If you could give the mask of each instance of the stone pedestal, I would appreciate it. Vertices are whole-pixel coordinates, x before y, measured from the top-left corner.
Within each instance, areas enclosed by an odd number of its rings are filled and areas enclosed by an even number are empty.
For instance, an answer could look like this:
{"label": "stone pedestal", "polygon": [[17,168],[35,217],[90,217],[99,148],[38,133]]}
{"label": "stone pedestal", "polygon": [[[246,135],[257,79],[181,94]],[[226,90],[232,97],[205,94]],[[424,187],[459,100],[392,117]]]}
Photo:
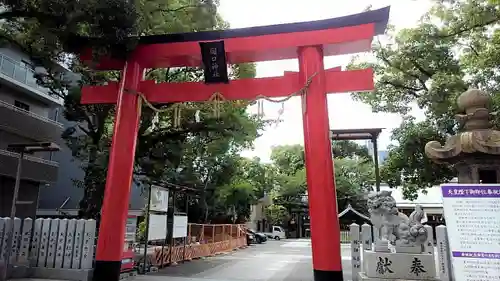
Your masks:
{"label": "stone pedestal", "polygon": [[371,281],[382,280],[386,281],[391,280],[436,280],[436,272],[434,256],[432,254],[418,253],[393,253],[369,251],[364,251],[363,260],[363,271],[360,275],[360,280],[373,280]]}
{"label": "stone pedestal", "polygon": [[385,252],[390,253],[391,251],[389,247],[389,241],[380,239],[375,242],[374,249],[375,252]]}
{"label": "stone pedestal", "polygon": [[395,252],[398,253],[404,253],[419,254],[423,252],[423,247],[419,245],[420,246],[412,246],[396,245],[395,248]]}
{"label": "stone pedestal", "polygon": [[[358,276],[358,281],[419,281],[421,280],[409,279],[395,279],[377,278],[373,278],[367,277],[365,273],[361,272],[360,272]],[[440,281],[439,279],[435,278],[432,278],[428,279],[424,279],[427,281]]]}

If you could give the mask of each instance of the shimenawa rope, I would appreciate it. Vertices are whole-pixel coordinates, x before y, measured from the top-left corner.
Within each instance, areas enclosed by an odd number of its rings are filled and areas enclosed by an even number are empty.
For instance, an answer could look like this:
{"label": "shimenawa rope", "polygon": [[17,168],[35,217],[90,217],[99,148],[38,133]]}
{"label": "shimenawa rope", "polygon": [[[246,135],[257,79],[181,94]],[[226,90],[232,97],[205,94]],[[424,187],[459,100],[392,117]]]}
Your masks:
{"label": "shimenawa rope", "polygon": [[[143,103],[149,108],[156,113],[162,113],[173,110],[174,112],[174,119],[173,123],[175,127],[180,126],[181,113],[182,107],[184,107],[183,103],[178,103],[174,104],[171,108],[158,108],[149,102],[143,93],[136,91],[125,89],[126,92],[130,92],[138,94]],[[282,99],[274,99],[267,97],[263,95],[259,95],[252,101],[265,100],[274,103],[283,103],[291,99],[292,97],[306,95],[307,91],[311,84],[313,79],[317,74],[316,72],[308,78],[306,82],[303,87],[299,90],[290,94]],[[221,105],[226,99],[221,92],[215,92],[207,101],[213,103],[213,109],[214,117],[219,118]],[[303,99],[303,103],[305,102],[305,99]],[[303,104],[303,108],[306,106]]]}

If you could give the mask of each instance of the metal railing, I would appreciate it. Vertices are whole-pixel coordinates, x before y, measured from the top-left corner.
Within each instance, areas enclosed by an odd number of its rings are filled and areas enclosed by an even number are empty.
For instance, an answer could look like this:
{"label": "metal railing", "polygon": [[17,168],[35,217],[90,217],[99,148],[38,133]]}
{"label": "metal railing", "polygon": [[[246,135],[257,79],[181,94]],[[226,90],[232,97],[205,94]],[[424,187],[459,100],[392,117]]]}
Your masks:
{"label": "metal railing", "polygon": [[[59,166],[59,163],[57,162],[48,160],[33,156],[27,155],[25,153],[24,158],[25,159],[34,162],[51,165],[52,166]],[[0,149],[0,155],[10,156],[13,157],[18,158],[19,156],[19,154],[17,153],[2,149]]]}
{"label": "metal railing", "polygon": [[5,107],[18,112],[25,114],[29,116],[48,123],[52,124],[61,128],[63,128],[63,124],[61,123],[46,117],[37,114],[32,112],[15,106],[4,101],[0,100],[0,105],[1,107]]}
{"label": "metal railing", "polygon": [[14,59],[9,57],[4,54],[0,53],[0,73],[21,83],[52,98],[56,98],[49,93],[49,89],[38,85],[35,76],[35,71],[29,67],[23,66],[20,61]]}

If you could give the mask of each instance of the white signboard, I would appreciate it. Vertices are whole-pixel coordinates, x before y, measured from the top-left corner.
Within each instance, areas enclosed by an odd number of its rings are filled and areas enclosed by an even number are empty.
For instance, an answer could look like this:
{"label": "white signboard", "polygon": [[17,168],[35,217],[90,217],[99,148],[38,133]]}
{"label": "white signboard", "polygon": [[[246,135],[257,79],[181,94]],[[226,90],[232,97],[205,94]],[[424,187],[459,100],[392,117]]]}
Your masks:
{"label": "white signboard", "polygon": [[180,215],[176,216],[178,215],[174,216],[173,234],[173,238],[187,237],[188,225],[188,217],[186,216]]}
{"label": "white signboard", "polygon": [[161,215],[151,214],[150,213],[149,218],[148,240],[148,241],[163,240],[166,238],[167,228],[167,215]]}
{"label": "white signboard", "polygon": [[152,185],[151,188],[150,206],[150,210],[154,211],[163,212],[168,212],[168,208],[169,194],[168,190],[157,186]]}
{"label": "white signboard", "polygon": [[444,212],[449,240],[454,276],[456,281],[475,281],[500,280],[500,184],[447,184],[441,186],[443,198]]}
{"label": "white signboard", "polygon": [[136,237],[137,223],[137,218],[135,217],[128,217],[127,220],[126,224],[125,241],[134,242],[135,242]]}

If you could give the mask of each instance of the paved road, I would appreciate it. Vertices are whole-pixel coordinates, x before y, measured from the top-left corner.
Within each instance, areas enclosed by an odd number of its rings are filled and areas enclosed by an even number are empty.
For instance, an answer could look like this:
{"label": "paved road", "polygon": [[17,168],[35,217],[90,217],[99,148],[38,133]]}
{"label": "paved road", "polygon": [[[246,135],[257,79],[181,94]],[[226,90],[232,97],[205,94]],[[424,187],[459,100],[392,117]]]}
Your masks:
{"label": "paved road", "polygon": [[[283,241],[269,241],[264,244],[254,245],[246,249],[223,255],[209,258],[202,260],[198,260],[163,269],[159,272],[144,276],[138,276],[136,280],[145,281],[264,281],[313,281],[312,275],[311,252],[310,240],[285,240]],[[351,280],[350,271],[350,250],[348,246],[343,249],[343,263],[345,280]]]}
{"label": "paved road", "polygon": [[[313,281],[312,272],[310,240],[288,240],[278,241],[269,241],[264,244],[254,245],[246,249],[233,252],[229,254],[188,262],[174,266],[161,269],[160,272],[147,275],[138,276],[132,281]],[[342,245],[342,260],[344,272],[344,280],[348,281],[352,280],[351,276],[350,253],[350,245]],[[22,279],[21,281],[47,281],[49,280],[29,279]]]}

